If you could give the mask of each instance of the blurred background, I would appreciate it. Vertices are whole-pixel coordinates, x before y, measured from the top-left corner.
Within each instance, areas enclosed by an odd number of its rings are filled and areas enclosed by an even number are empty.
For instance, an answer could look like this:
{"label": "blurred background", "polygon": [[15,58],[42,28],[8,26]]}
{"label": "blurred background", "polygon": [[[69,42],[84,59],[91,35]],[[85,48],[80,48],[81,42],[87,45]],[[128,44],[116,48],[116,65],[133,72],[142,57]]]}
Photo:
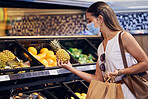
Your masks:
{"label": "blurred background", "polygon": [[93,2],[100,1],[104,1],[108,3],[112,8],[115,12],[120,23],[124,30],[128,30],[133,34],[145,34],[147,33],[148,25],[148,1],[146,0],[93,0],[9,0],[11,1],[0,0],[0,22],[1,26],[0,28],[1,36],[9,36],[7,35],[14,36],[34,36],[45,35],[50,36],[57,35],[55,36],[62,35],[78,35],[84,33],[86,29],[86,20],[85,11]]}

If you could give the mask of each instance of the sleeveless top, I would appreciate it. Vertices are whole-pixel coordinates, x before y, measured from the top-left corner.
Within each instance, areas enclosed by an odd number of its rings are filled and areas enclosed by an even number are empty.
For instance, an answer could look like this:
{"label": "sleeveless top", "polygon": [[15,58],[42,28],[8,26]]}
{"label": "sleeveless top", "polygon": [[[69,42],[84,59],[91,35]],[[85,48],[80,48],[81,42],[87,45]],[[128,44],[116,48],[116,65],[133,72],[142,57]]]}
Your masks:
{"label": "sleeveless top", "polygon": [[[114,72],[112,71],[119,69],[124,69],[124,66],[121,53],[120,51],[119,40],[118,42],[119,34],[121,32],[118,32],[112,39],[108,40],[105,51],[104,50],[103,42],[99,45],[98,50],[98,61],[99,65],[102,64],[102,60],[101,62],[100,57],[103,54],[105,54],[105,63],[104,61],[105,67],[105,72],[102,71],[103,75],[103,77],[106,71],[110,72]],[[136,99],[130,91],[125,84],[123,84],[121,85],[124,95],[124,99]],[[137,63],[136,59],[129,53],[125,52],[125,54],[127,61],[128,67],[129,67]],[[123,75],[121,76],[117,76],[115,80],[117,80],[115,81],[121,80]],[[120,35],[122,36],[122,35],[124,32]]]}

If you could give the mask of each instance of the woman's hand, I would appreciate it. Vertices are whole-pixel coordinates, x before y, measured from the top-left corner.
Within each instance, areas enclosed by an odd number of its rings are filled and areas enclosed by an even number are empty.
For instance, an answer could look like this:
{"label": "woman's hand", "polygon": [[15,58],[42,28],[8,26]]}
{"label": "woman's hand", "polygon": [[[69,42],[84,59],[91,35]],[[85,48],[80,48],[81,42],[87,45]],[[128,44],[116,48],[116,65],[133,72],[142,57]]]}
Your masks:
{"label": "woman's hand", "polygon": [[120,75],[119,70],[115,70],[114,72],[106,72],[105,76],[104,74],[104,79],[105,81],[110,77],[112,76],[114,80],[115,77]]}
{"label": "woman's hand", "polygon": [[110,72],[110,75],[115,76],[119,76],[119,70],[115,70],[114,72]]}
{"label": "woman's hand", "polygon": [[58,66],[63,68],[66,69],[70,70],[72,67],[72,65],[69,60],[65,63],[62,62],[64,61],[57,60],[57,64]]}
{"label": "woman's hand", "polygon": [[107,81],[108,78],[110,78],[110,72],[107,71],[104,76],[104,81]]}

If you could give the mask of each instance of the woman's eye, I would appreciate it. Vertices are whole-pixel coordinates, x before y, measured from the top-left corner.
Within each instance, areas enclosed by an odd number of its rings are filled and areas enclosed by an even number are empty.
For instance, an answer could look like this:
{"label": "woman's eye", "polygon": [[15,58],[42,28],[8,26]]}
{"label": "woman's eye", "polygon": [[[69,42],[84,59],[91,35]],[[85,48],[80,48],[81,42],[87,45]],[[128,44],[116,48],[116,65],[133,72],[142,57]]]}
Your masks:
{"label": "woman's eye", "polygon": [[86,22],[91,23],[91,21],[89,20]]}

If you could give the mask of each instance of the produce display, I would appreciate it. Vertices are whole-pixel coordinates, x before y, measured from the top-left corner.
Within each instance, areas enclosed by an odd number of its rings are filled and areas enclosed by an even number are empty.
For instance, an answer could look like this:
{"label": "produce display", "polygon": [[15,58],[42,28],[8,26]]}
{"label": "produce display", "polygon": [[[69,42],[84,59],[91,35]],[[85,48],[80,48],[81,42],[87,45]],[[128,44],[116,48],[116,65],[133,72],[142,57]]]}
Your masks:
{"label": "produce display", "polygon": [[18,68],[31,67],[29,65],[24,63],[23,60],[21,60],[14,55],[11,51],[7,50],[3,50],[3,52],[0,52],[0,69],[13,69]]}
{"label": "produce display", "polygon": [[[54,53],[52,50],[48,50],[48,48],[42,48],[38,53],[37,50],[35,47],[29,47],[28,50],[29,53],[33,56],[44,65],[47,67],[52,67],[57,66],[56,54],[55,56]],[[29,58],[25,53],[24,53],[27,58]]]}
{"label": "produce display", "polygon": [[81,49],[73,48],[69,48],[68,52],[82,64],[85,63],[93,63],[95,59],[91,54],[85,55],[87,54],[82,54],[82,50]]}
{"label": "produce display", "polygon": [[[85,93],[81,93],[81,94],[77,92],[74,93],[81,99],[86,99],[86,95],[88,94]],[[71,97],[71,99],[76,99],[73,97]]]}
{"label": "produce display", "polygon": [[64,62],[62,63],[67,62],[67,60],[70,60],[70,57],[68,53],[63,49],[61,47],[58,40],[54,39],[54,40],[50,42],[50,45],[54,50],[56,52],[56,56],[58,60],[62,61]]}
{"label": "produce display", "polygon": [[14,97],[10,99],[48,99],[39,93],[35,92],[33,93],[29,94],[31,95],[21,93],[17,94],[19,95],[13,96]]}

